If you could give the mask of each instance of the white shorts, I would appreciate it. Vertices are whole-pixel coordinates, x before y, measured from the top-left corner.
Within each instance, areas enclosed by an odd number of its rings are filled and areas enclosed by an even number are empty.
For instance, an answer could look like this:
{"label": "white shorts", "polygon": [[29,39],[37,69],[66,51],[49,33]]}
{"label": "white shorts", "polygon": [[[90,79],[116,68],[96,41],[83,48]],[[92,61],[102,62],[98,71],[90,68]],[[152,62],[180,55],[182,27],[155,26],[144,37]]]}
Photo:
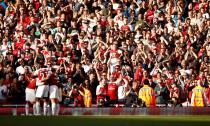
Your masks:
{"label": "white shorts", "polygon": [[26,95],[26,99],[24,100],[31,102],[35,102],[35,90],[34,89],[26,88],[25,91]]}
{"label": "white shorts", "polygon": [[55,85],[51,85],[50,88],[50,93],[49,97],[50,99],[53,98],[59,98],[59,91],[57,86]]}
{"label": "white shorts", "polygon": [[58,88],[58,93],[59,91],[58,95],[59,94],[58,100],[60,101],[58,102],[62,102],[62,88]]}
{"label": "white shorts", "polygon": [[41,85],[37,87],[36,94],[36,98],[47,98],[49,94],[49,85]]}

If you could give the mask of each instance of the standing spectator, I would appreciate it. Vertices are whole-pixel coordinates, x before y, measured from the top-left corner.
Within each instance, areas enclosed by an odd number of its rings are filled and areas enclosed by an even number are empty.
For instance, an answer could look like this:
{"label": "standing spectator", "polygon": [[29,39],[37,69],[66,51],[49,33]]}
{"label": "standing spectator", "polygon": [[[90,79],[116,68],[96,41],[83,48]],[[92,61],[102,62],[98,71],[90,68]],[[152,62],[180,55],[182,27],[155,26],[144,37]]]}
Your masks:
{"label": "standing spectator", "polygon": [[165,84],[162,80],[163,79],[159,80],[159,81],[154,90],[156,98],[156,104],[163,104],[167,105],[168,100],[169,92]]}
{"label": "standing spectator", "polygon": [[78,84],[74,84],[74,85],[70,92],[69,93],[69,97],[72,97],[74,100],[74,107],[84,107],[84,102],[81,91],[80,92],[80,87],[76,85]]}
{"label": "standing spectator", "polygon": [[115,104],[119,103],[118,102],[118,87],[117,78],[116,74],[113,73],[112,75],[111,73],[110,82],[108,82],[107,89],[107,94],[109,98],[109,103],[110,105]]}
{"label": "standing spectator", "polygon": [[76,64],[76,66],[75,71],[72,72],[73,76],[73,77],[72,80],[73,78],[73,83],[77,83],[78,85],[83,82],[86,77],[86,75],[83,69],[82,68],[80,63]]}
{"label": "standing spectator", "polygon": [[178,106],[176,105],[180,104],[180,91],[176,84],[174,82],[171,86],[170,93],[170,98],[173,106]]}
{"label": "standing spectator", "polygon": [[208,95],[206,95],[208,100],[208,106],[210,103],[210,76],[208,74],[207,79],[207,83],[206,81],[207,85],[206,91],[207,89],[206,93],[207,92],[206,94]]}
{"label": "standing spectator", "polygon": [[7,100],[7,92],[8,94],[7,86],[2,84],[2,82],[0,82],[0,101],[3,102]]}
{"label": "standing spectator", "polygon": [[141,99],[143,103],[144,101],[145,107],[155,107],[156,106],[155,97],[154,90],[149,86],[149,82],[146,78],[143,83],[144,83],[143,87],[139,90],[139,97],[138,95],[139,99]]}
{"label": "standing spectator", "polygon": [[85,107],[91,107],[92,105],[92,96],[90,88],[90,84],[89,84],[88,80],[85,80],[84,86],[82,86],[83,92],[80,91],[80,94],[83,96],[84,102]]}
{"label": "standing spectator", "polygon": [[199,107],[203,107],[207,105],[207,99],[205,98],[207,98],[203,87],[201,86],[201,82],[202,81],[198,80],[197,81],[196,87],[192,90],[192,95],[191,102],[192,106]]}
{"label": "standing spectator", "polygon": [[139,100],[138,97],[138,82],[136,81],[134,81],[132,85],[132,86],[128,92],[126,92],[126,99],[125,106],[128,107],[136,107],[140,106]]}
{"label": "standing spectator", "polygon": [[98,102],[96,102],[98,107],[101,107],[105,105],[105,102],[107,102],[107,98],[106,100],[107,96],[107,80],[103,79],[103,80],[99,82],[99,84],[96,89],[97,101]]}
{"label": "standing spectator", "polygon": [[20,98],[21,100],[21,91],[17,83],[18,83],[18,79],[16,78],[14,78],[9,88],[8,89],[8,95],[7,93],[8,101],[10,101],[12,103],[16,103],[16,104],[21,102]]}

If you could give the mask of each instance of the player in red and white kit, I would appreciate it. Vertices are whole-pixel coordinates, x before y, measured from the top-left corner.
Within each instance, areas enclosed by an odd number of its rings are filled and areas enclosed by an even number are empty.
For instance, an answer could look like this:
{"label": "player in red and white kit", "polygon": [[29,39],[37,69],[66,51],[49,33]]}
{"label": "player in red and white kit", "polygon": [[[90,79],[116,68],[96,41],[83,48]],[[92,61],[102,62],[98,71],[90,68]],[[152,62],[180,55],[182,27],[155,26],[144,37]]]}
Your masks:
{"label": "player in red and white kit", "polygon": [[49,90],[49,83],[48,85],[47,81],[49,78],[51,74],[51,72],[49,68],[42,68],[38,69],[36,72],[35,70],[35,74],[39,75],[38,76],[36,83],[37,88],[36,93],[36,109],[37,113],[35,114],[40,115],[41,115],[40,100],[43,100],[44,104],[43,105],[44,111],[44,115],[47,115],[48,105],[47,98],[48,100]]}
{"label": "player in red and white kit", "polygon": [[30,81],[28,85],[25,90],[26,97],[25,101],[26,99],[26,103],[25,110],[26,115],[29,115],[29,107],[30,109],[29,105],[32,104],[33,106],[33,114],[36,115],[36,111],[35,96],[36,82],[36,78],[35,77],[32,77],[31,79],[30,77]]}
{"label": "player in red and white kit", "polygon": [[48,83],[50,87],[49,92],[49,97],[51,101],[51,107],[52,115],[58,115],[59,111],[58,112],[59,108],[59,96],[58,81],[58,77],[56,75],[56,70],[52,68],[52,73],[49,78],[47,82]]}

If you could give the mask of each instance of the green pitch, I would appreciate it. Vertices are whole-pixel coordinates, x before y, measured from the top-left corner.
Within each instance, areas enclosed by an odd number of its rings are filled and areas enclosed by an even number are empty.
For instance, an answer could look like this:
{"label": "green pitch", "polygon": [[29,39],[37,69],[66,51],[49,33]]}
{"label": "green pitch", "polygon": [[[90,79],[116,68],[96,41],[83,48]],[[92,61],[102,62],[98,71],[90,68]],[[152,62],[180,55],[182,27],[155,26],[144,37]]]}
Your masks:
{"label": "green pitch", "polygon": [[40,117],[28,116],[29,117],[21,116],[0,116],[0,125],[3,126],[210,126],[210,116],[135,116],[129,115],[131,116],[64,116],[50,117],[46,117],[38,116]]}

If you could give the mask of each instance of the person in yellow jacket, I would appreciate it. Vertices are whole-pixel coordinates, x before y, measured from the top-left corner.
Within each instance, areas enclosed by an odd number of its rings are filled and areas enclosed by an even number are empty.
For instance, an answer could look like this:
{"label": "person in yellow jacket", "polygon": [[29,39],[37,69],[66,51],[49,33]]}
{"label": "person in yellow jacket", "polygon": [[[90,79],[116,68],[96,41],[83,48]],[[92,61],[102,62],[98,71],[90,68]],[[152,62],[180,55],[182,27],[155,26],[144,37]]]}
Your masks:
{"label": "person in yellow jacket", "polygon": [[199,80],[198,79],[196,87],[193,88],[192,92],[191,105],[195,107],[203,107],[207,105],[206,94],[205,96],[205,91],[204,87],[201,86],[201,81]]}
{"label": "person in yellow jacket", "polygon": [[83,97],[85,107],[91,107],[92,105],[92,93],[91,93],[89,84],[86,84],[85,87],[81,86],[83,90],[83,91],[84,92],[80,91],[79,92]]}
{"label": "person in yellow jacket", "polygon": [[146,78],[144,81],[144,85],[139,91],[139,99],[143,100],[141,101],[144,102],[146,107],[155,107],[156,105],[154,91],[149,85],[149,82]]}

